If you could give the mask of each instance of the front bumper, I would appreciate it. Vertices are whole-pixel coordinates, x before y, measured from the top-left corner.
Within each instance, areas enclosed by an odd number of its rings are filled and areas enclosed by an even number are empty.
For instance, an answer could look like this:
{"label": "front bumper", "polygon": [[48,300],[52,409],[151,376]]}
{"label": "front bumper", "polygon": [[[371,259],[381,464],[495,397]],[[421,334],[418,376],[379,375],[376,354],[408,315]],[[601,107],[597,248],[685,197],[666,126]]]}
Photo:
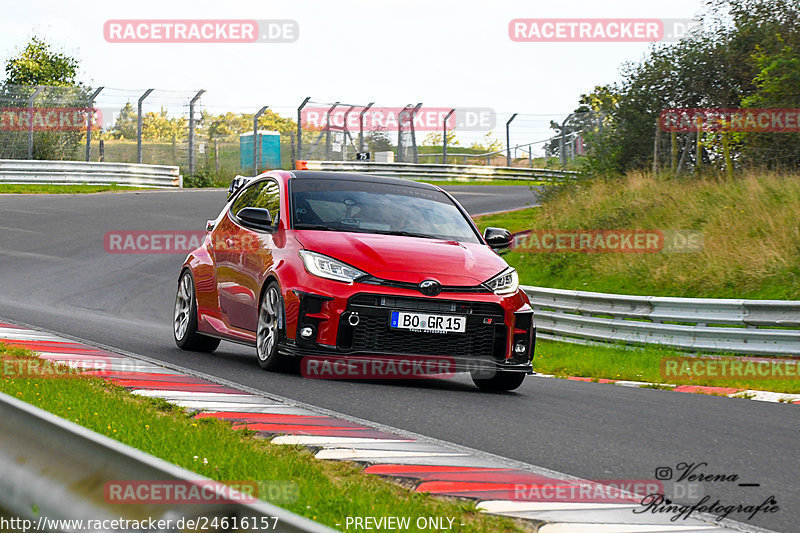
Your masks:
{"label": "front bumper", "polygon": [[[457,371],[487,370],[532,373],[531,361],[535,346],[535,328],[532,309],[523,291],[505,297],[489,293],[443,293],[434,297],[423,296],[417,291],[407,289],[356,283],[346,284],[313,278],[314,286],[292,289],[285,294],[287,317],[287,345],[285,350],[289,355],[339,358],[353,356],[383,358],[397,356],[421,359],[443,357],[450,358]],[[421,333],[390,329],[389,316],[393,310],[464,316],[467,324],[466,333]],[[301,331],[309,332],[309,327],[313,334],[303,337]],[[524,350],[514,348],[518,345],[524,346]]]}

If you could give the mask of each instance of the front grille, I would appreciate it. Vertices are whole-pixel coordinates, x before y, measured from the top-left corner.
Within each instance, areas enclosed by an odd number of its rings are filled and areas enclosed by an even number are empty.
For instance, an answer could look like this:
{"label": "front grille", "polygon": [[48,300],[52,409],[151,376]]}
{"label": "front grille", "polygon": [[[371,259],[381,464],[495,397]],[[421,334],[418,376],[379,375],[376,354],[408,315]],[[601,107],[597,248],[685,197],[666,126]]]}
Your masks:
{"label": "front grille", "polygon": [[[344,318],[340,323],[338,344],[340,348],[355,352],[415,355],[440,355],[469,358],[504,358],[506,342],[506,328],[503,322],[503,310],[501,306],[490,303],[454,301],[431,299],[361,294],[350,299],[347,312],[358,312],[360,321],[356,327],[351,327]],[[467,316],[466,332],[445,334],[411,332],[389,328],[389,315],[392,310],[404,310],[448,314],[458,314]],[[483,323],[491,317],[491,324]]]}
{"label": "front grille", "polygon": [[[419,283],[414,283],[383,279],[371,276],[358,279],[358,283],[363,283],[388,287],[419,291]],[[483,285],[469,286],[451,286],[445,285],[441,287],[441,293],[490,293],[493,292]]]}

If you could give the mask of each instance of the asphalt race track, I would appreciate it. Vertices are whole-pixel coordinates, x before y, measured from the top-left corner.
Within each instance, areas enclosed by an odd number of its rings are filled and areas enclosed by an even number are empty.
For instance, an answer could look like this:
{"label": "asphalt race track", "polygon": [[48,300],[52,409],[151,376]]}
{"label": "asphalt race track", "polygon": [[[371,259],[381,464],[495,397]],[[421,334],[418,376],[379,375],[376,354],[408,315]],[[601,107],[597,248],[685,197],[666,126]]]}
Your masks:
{"label": "asphalt race track", "polygon": [[[589,479],[652,479],[657,467],[704,461],[703,473],[739,475],[738,482],[706,484],[706,493],[725,504],[758,504],[773,494],[782,510],[774,515],[759,515],[751,524],[779,531],[796,531],[800,520],[800,437],[800,411],[799,406],[542,378],[531,378],[515,393],[490,395],[476,391],[467,375],[448,380],[365,382],[306,380],[296,375],[266,373],[258,368],[253,349],[224,342],[214,355],[181,352],[172,341],[171,321],[178,270],[184,256],[172,254],[128,255],[105,253],[102,236],[111,230],[203,230],[206,220],[217,215],[226,197],[219,189],[89,195],[1,195],[0,204],[0,316],[176,364],[265,391],[354,416]],[[535,204],[535,195],[526,187],[448,186],[471,213],[477,214]],[[737,483],[760,483],[759,487],[740,487]],[[745,522],[745,516],[733,514],[730,518]]]}

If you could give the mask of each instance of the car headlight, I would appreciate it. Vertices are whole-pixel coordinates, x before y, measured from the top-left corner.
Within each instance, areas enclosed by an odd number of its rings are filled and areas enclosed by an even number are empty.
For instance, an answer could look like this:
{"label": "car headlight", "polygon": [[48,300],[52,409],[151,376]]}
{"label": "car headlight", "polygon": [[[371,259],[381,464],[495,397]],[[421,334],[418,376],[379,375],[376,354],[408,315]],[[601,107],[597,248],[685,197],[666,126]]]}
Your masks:
{"label": "car headlight", "polygon": [[350,283],[361,277],[366,276],[367,273],[352,267],[342,262],[322,254],[306,250],[300,250],[299,254],[304,263],[306,269],[310,274],[324,278],[339,281]]}
{"label": "car headlight", "polygon": [[502,295],[515,293],[518,289],[519,283],[517,271],[513,268],[509,268],[484,283],[484,285],[494,292],[495,294]]}

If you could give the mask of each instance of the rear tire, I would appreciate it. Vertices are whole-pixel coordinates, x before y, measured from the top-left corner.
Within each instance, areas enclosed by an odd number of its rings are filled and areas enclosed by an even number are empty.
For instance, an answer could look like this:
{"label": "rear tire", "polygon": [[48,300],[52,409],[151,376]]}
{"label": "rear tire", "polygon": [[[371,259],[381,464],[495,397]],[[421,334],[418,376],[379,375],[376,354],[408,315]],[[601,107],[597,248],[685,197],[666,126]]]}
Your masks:
{"label": "rear tire", "polygon": [[173,331],[176,344],[182,350],[212,353],[219,345],[221,340],[200,334],[197,330],[198,318],[195,289],[191,272],[185,269],[179,280],[173,319]]}
{"label": "rear tire", "polygon": [[285,322],[285,309],[279,285],[276,281],[271,281],[262,295],[259,307],[256,344],[257,360],[262,369],[270,371],[287,371],[290,367],[288,357],[278,352],[285,338],[284,326]]}
{"label": "rear tire", "polygon": [[481,391],[492,392],[501,392],[514,390],[521,386],[525,378],[526,374],[522,372],[509,372],[497,371],[494,376],[488,378],[480,377],[476,377],[476,373],[471,375],[473,382]]}

